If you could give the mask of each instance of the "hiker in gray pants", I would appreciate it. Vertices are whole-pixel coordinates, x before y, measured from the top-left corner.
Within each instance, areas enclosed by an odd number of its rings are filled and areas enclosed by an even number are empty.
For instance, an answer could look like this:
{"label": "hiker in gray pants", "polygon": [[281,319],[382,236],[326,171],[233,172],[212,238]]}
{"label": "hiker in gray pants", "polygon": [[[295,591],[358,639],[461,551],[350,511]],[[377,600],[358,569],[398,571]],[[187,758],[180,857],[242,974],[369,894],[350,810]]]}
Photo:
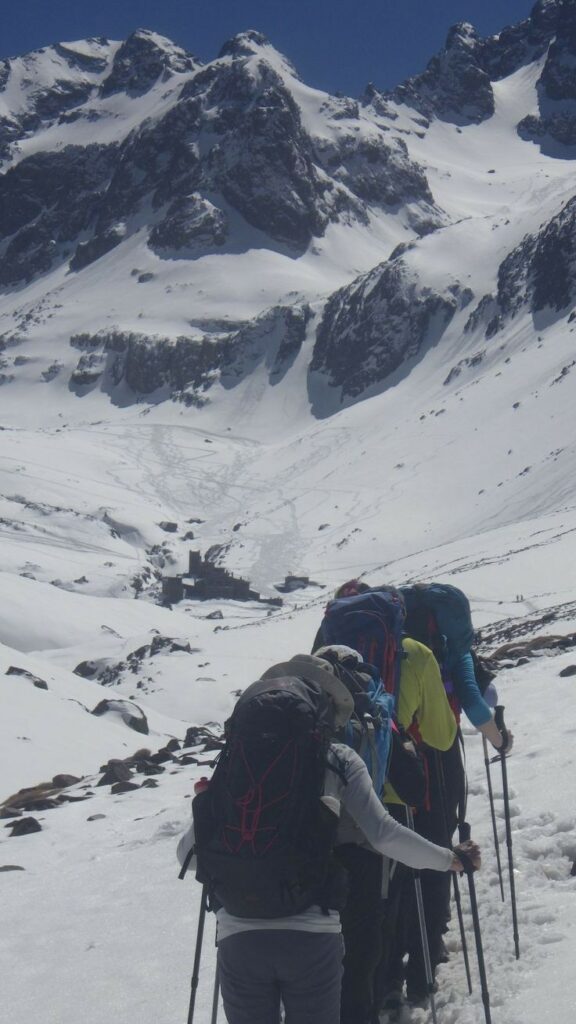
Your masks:
{"label": "hiker in gray pants", "polygon": [[285,1007],[286,1021],[301,1024],[334,1024],[339,1020],[343,949],[342,935],[338,932],[310,932],[287,930],[255,930],[234,935],[219,941],[218,952],[219,974],[225,1011],[230,1024],[278,1024],[280,999]]}
{"label": "hiker in gray pants", "polygon": [[[271,919],[234,917],[223,908],[217,911],[218,964],[225,1012],[229,1024],[279,1024],[281,1003],[285,1006],[287,1024],[338,1024],[340,1013],[340,989],[343,955],[339,912],[334,909],[324,913],[320,906],[314,905],[300,913],[287,917]],[[375,851],[417,869],[462,871],[457,846],[454,852],[434,844],[396,822],[381,804],[373,788],[370,776],[361,758],[347,745],[334,743],[329,747],[323,802],[338,814],[341,807],[354,819]],[[183,863],[194,844],[194,823],[178,843],[178,859]],[[479,848],[470,841],[463,846],[476,864],[480,862]]]}

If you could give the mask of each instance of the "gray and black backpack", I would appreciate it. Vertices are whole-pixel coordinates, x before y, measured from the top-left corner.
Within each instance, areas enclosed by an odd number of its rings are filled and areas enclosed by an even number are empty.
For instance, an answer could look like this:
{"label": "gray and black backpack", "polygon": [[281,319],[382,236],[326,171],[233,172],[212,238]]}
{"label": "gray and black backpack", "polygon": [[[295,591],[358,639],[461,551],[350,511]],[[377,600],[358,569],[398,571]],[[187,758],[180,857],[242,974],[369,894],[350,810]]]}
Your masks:
{"label": "gray and black backpack", "polygon": [[324,911],[341,908],[345,895],[341,869],[331,857],[339,818],[322,802],[330,738],[334,729],[333,701],[318,684],[295,677],[261,679],[242,694],[226,727],[226,743],[208,787],[193,799],[197,879],[206,885],[212,905],[238,917],[271,919],[295,915],[318,903]]}

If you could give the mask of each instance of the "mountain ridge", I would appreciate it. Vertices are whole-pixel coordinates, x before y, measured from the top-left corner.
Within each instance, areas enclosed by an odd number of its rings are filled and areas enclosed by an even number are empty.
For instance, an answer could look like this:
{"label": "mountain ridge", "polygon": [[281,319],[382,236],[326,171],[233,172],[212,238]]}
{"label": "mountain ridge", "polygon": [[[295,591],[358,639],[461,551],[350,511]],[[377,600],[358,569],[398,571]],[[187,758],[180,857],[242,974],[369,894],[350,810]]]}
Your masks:
{"label": "mountain ridge", "polygon": [[[484,40],[465,22],[450,30],[444,51],[422,73],[386,95],[373,88],[358,101],[325,95],[304,85],[289,62],[258,32],[251,29],[226,42],[215,60],[205,64],[155,32],[139,29],[122,44],[102,39],[55,45],[3,64],[0,124],[0,286],[0,344],[6,352],[22,346],[50,320],[62,324],[61,343],[44,361],[39,380],[49,385],[65,372],[72,394],[84,394],[89,386],[100,387],[120,404],[161,393],[202,408],[241,357],[237,324],[279,311],[282,321],[311,302],[320,304],[309,370],[312,379],[337,380],[348,363],[349,332],[329,337],[330,295],[343,287],[362,295],[361,273],[393,280],[397,244],[418,248],[418,238],[454,227],[459,215],[437,188],[439,170],[428,141],[445,126],[461,133],[498,120],[497,85],[510,82],[525,68],[541,66],[535,84],[537,113],[525,113],[514,126],[526,149],[537,145],[546,159],[552,146],[562,148],[561,159],[571,160],[571,83],[568,67],[576,16],[573,0],[539,0],[526,20]],[[217,281],[226,256],[240,288],[257,265],[265,285],[259,296],[248,286],[252,308],[223,317],[215,315],[216,295],[201,320],[219,321],[216,331],[189,331],[183,298],[191,291],[197,305],[205,307],[203,280]],[[391,361],[377,331],[366,367],[339,395],[340,401],[353,393],[356,398],[426,348],[427,319],[416,336],[407,320],[399,328],[406,338]],[[79,317],[68,335],[59,308],[77,305],[73,277],[81,275],[91,293],[91,268],[110,279],[110,295],[120,274],[129,275],[115,315]],[[21,351],[11,360],[4,355],[3,385],[15,384],[26,373],[27,355]],[[262,264],[267,252],[295,278],[293,290],[277,286],[282,277]],[[149,308],[181,309],[167,331],[159,331]],[[129,359],[105,359],[100,338],[115,336]],[[91,352],[73,363],[74,337],[92,335]],[[439,309],[444,300],[419,267],[420,285]],[[469,282],[455,278],[446,285],[487,302]],[[130,369],[147,352],[156,370],[137,374]],[[42,296],[39,305],[18,300],[35,292]],[[574,289],[565,288],[566,307],[574,300]],[[452,155],[458,160],[458,141],[450,141]],[[551,219],[561,214],[558,202],[550,210]],[[135,337],[148,338],[145,348],[136,346]],[[559,157],[548,157],[557,176]],[[403,302],[400,287],[389,301]],[[140,305],[137,325],[129,311]],[[535,172],[547,174],[545,159]]]}

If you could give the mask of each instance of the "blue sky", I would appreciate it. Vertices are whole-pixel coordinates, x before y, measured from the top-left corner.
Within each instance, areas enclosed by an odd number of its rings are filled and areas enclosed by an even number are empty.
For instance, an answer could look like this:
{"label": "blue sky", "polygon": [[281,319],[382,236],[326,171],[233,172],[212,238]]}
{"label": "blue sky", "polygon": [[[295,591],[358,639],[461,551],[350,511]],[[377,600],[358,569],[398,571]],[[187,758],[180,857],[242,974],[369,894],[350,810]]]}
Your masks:
{"label": "blue sky", "polygon": [[201,0],[18,0],[0,0],[0,57],[18,55],[53,42],[95,36],[122,39],[137,27],[149,28],[168,36],[206,61],[215,57],[225,39],[249,27],[261,30],[277,48],[291,58],[305,82],[323,89],[357,96],[369,80],[386,89],[424,68],[429,58],[443,45],[448,27],[458,21],[471,21],[484,36],[527,17],[533,0]]}

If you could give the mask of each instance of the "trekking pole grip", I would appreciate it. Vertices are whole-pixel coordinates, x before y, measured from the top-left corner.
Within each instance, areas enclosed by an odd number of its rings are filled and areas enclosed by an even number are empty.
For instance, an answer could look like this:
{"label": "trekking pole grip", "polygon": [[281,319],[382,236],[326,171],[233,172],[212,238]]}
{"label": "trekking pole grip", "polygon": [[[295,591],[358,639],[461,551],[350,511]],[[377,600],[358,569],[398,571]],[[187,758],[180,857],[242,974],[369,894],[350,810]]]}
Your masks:
{"label": "trekking pole grip", "polygon": [[[502,736],[502,750],[506,749],[508,745],[508,739],[509,741],[508,732],[504,720],[504,712],[505,708],[501,705],[497,705],[495,709],[494,720],[496,725]],[[500,751],[499,752],[499,756],[505,756]]]}
{"label": "trekking pole grip", "polygon": [[468,853],[465,852],[458,849],[455,853],[458,859],[461,863],[465,872],[462,872],[468,876],[474,873],[476,869],[471,858]]}

